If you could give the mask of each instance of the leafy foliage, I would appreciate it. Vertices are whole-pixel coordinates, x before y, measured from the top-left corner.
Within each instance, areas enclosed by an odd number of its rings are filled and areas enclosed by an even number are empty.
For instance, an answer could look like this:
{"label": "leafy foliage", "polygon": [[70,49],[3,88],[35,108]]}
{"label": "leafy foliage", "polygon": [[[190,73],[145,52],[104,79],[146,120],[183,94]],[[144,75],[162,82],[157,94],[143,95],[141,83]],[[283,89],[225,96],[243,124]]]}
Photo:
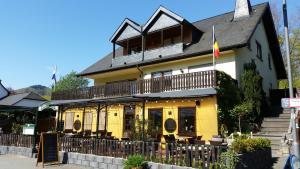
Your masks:
{"label": "leafy foliage", "polygon": [[143,156],[139,155],[131,155],[133,156],[129,156],[127,160],[124,163],[124,169],[131,169],[137,167],[143,167],[146,163]]}
{"label": "leafy foliage", "polygon": [[13,132],[11,133],[18,134],[22,133],[22,125],[20,124],[14,123],[13,122],[11,130]]}
{"label": "leafy foliage", "polygon": [[[143,131],[142,124],[143,124],[142,119],[133,119],[130,121],[131,125],[130,123],[132,130],[130,132],[130,138],[133,140],[142,140],[142,129]],[[154,126],[153,121],[149,120],[145,120],[144,124],[145,124],[144,133],[144,137],[147,141],[148,138],[156,138],[156,135],[159,133]]]}
{"label": "leafy foliage", "polygon": [[259,74],[256,69],[256,65],[254,61],[251,62],[244,65],[244,71],[241,78],[241,88],[244,102],[248,104],[252,104],[252,108],[251,113],[246,117],[248,118],[250,122],[258,122],[260,119],[263,111],[268,110],[268,108],[264,91],[262,83],[263,79]]}
{"label": "leafy foliage", "polygon": [[[245,117],[250,116],[251,116],[251,112],[253,109],[253,103],[251,102],[242,102],[241,104],[237,105],[231,110],[230,109],[231,116],[238,119],[238,121],[239,131],[242,132],[241,122],[242,118],[249,119]],[[247,121],[246,124],[248,124]]]}
{"label": "leafy foliage", "polygon": [[88,87],[89,82],[88,79],[80,77],[77,76],[75,71],[73,71],[68,74],[60,78],[56,85],[54,89],[56,91],[70,90],[72,89]]}
{"label": "leafy foliage", "polygon": [[238,164],[239,159],[237,155],[238,154],[231,150],[229,150],[226,152],[221,153],[220,158],[220,162],[219,162],[220,164],[219,165],[221,169],[235,169],[237,162]]}
{"label": "leafy foliage", "polygon": [[223,128],[227,128],[230,132],[234,131],[235,127],[235,124],[231,122],[235,119],[229,113],[232,108],[236,105],[240,103],[241,98],[240,97],[240,92],[236,81],[230,77],[230,76],[223,72],[218,72],[217,76],[218,81],[217,82],[218,85],[217,90],[218,113],[219,117],[219,123],[222,124]]}
{"label": "leafy foliage", "polygon": [[235,153],[240,153],[252,152],[259,149],[270,148],[271,146],[271,141],[269,139],[263,138],[253,138],[249,139],[241,138],[237,138],[239,139],[234,139],[236,140],[232,143],[231,147]]}

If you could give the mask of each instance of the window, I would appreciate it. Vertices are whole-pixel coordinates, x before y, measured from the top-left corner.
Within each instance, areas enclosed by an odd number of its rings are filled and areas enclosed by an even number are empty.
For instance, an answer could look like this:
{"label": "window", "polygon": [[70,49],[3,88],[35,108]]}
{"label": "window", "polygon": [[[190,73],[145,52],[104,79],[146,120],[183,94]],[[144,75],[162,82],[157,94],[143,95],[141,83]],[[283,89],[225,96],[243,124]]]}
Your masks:
{"label": "window", "polygon": [[148,115],[150,123],[155,131],[161,133],[162,133],[162,117],[163,109],[161,108],[159,109],[148,109]]}
{"label": "window", "polygon": [[134,122],[135,114],[135,106],[124,106],[124,130],[126,131],[130,131],[132,128],[132,122]]}
{"label": "window", "polygon": [[268,61],[269,69],[272,70],[272,65],[271,56],[272,55],[268,54]]}
{"label": "window", "polygon": [[256,40],[257,48],[257,55],[256,53],[257,57],[258,58],[261,60],[262,60],[262,49],[261,44],[257,41]]}
{"label": "window", "polygon": [[84,130],[92,130],[92,123],[93,119],[92,114],[91,112],[85,112],[84,117]]}
{"label": "window", "polygon": [[65,129],[70,130],[68,129],[73,129],[74,115],[74,113],[72,112],[66,112],[65,123]]}
{"label": "window", "polygon": [[178,119],[179,127],[178,125],[179,134],[182,135],[195,135],[195,127],[196,113],[195,107],[189,107],[185,108],[179,108],[178,111],[178,115],[179,121]]}

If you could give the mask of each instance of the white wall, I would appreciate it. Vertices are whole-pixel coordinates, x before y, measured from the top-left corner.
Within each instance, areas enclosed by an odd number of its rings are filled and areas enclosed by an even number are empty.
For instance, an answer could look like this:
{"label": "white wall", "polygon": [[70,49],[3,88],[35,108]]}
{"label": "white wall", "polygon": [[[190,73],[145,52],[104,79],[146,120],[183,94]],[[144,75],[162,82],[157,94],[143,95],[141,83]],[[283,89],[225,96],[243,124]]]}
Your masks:
{"label": "white wall", "polygon": [[[265,29],[262,23],[260,23],[254,33],[250,41],[251,45],[250,44],[250,49],[247,47],[241,48],[236,50],[236,59],[237,78],[239,82],[243,71],[245,62],[246,63],[250,63],[252,59],[255,61],[257,68],[258,71],[263,78],[263,86],[265,93],[266,91],[267,96],[269,96],[269,89],[274,89],[278,88],[278,85],[277,78],[271,52],[269,48],[269,45],[266,34]],[[256,41],[257,41],[261,44],[262,50],[262,60],[261,60],[256,57],[257,49]],[[268,57],[268,53],[271,57],[271,68],[273,69],[269,69]]]}
{"label": "white wall", "polygon": [[[184,73],[190,73],[209,70],[213,70],[212,61],[212,57],[208,57],[204,58],[194,59],[194,61],[185,61],[177,63],[165,65],[166,66],[153,67],[145,70],[144,73],[144,79],[148,79],[151,78],[151,73],[159,71],[165,71],[172,70],[172,75],[176,75]],[[230,75],[232,78],[236,79],[236,74],[235,57],[233,53],[231,54],[227,54],[223,56],[220,56],[220,58],[216,60],[216,70],[223,71]]]}

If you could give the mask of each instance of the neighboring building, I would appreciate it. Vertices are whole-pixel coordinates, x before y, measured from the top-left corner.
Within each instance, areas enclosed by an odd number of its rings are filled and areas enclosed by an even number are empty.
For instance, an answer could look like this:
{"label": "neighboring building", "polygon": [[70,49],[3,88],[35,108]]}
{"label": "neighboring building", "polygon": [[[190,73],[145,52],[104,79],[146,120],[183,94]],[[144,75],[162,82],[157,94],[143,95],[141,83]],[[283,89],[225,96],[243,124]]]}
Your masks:
{"label": "neighboring building", "polygon": [[127,135],[132,129],[129,122],[133,119],[151,119],[159,133],[163,135],[174,134],[175,136],[200,135],[206,140],[218,134],[218,124],[216,90],[216,72],[213,67],[212,60],[212,27],[215,26],[215,34],[221,50],[221,56],[216,61],[216,71],[223,71],[239,82],[243,71],[244,64],[254,61],[260,74],[263,78],[263,89],[269,97],[269,90],[278,88],[277,79],[286,79],[286,74],[269,4],[265,3],[252,6],[248,0],[237,0],[235,11],[191,23],[182,17],[163,7],[159,7],[145,24],[141,25],[129,19],[125,19],[110,39],[113,47],[112,52],[80,73],[79,75],[94,80],[94,87],[52,93],[53,105],[58,105],[60,109],[59,120],[64,122],[64,132],[78,132],[87,131],[97,134],[99,130],[106,130],[116,137],[121,138]]}
{"label": "neighboring building", "polygon": [[0,79],[0,100],[4,98],[9,95],[9,92],[2,84]]}

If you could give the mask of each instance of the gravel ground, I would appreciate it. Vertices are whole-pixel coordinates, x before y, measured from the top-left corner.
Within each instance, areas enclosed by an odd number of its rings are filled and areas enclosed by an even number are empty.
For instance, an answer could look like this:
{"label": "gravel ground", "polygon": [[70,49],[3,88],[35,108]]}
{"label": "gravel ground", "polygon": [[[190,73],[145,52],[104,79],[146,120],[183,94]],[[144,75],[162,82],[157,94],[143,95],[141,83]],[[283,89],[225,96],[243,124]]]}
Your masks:
{"label": "gravel ground", "polygon": [[[22,157],[24,156],[10,155],[0,155],[0,169],[38,169],[42,169],[42,163],[39,163],[38,167],[36,167],[36,159],[32,158]],[[45,169],[49,168],[58,169],[90,169],[84,167],[66,164],[54,165],[45,164]]]}

